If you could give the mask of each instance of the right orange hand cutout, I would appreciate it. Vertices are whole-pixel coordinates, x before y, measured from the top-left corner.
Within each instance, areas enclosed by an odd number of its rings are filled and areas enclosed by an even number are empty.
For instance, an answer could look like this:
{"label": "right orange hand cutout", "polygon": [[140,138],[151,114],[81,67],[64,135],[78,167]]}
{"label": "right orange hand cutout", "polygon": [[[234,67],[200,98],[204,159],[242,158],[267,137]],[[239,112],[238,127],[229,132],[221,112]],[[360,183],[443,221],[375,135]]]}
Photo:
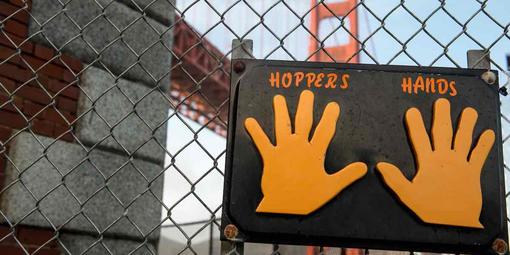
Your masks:
{"label": "right orange hand cutout", "polygon": [[385,182],[396,194],[400,200],[422,220],[427,223],[478,228],[484,228],[479,221],[482,204],[482,197],[480,177],[483,166],[495,140],[495,133],[491,130],[486,130],[481,134],[475,147],[471,150],[473,132],[478,115],[475,109],[468,107],[463,110],[454,140],[450,112],[450,102],[443,98],[437,100],[434,105],[432,132],[432,145],[426,130],[420,111],[414,107],[408,110],[405,117],[407,132],[413,147],[417,166],[417,173],[411,182],[403,175],[399,168],[389,163],[383,162],[377,163],[377,169],[382,175]]}

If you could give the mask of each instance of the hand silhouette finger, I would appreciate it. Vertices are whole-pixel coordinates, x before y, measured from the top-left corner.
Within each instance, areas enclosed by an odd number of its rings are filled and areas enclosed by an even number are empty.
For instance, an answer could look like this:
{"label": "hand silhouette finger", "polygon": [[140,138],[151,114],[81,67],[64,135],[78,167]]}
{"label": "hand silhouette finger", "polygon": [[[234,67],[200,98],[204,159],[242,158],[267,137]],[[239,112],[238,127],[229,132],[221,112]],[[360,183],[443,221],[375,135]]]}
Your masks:
{"label": "hand silhouette finger", "polygon": [[448,100],[443,98],[437,99],[434,104],[434,108],[432,130],[432,137],[434,146],[434,150],[451,150],[453,133],[452,128],[451,118],[450,111],[450,104]]}
{"label": "hand silhouette finger", "polygon": [[255,118],[247,118],[245,121],[245,127],[259,151],[261,155],[262,154],[272,149],[273,147],[269,139]]}
{"label": "hand silhouette finger", "polygon": [[276,142],[277,144],[287,139],[285,138],[291,135],[291,124],[287,106],[285,98],[281,95],[276,95],[273,100],[274,109],[275,115],[275,130]]}
{"label": "hand silhouette finger", "polygon": [[430,153],[432,150],[430,140],[426,130],[424,124],[422,116],[420,112],[417,108],[411,108],[406,112],[406,116],[405,120],[406,120],[407,131],[416,155],[418,162],[420,162],[425,154]]}
{"label": "hand silhouette finger", "polygon": [[367,171],[367,165],[364,163],[360,162],[357,162],[350,164],[341,170],[332,175],[336,180],[337,185],[342,189],[348,186],[357,180],[366,175]]}
{"label": "hand silhouette finger", "polygon": [[485,130],[480,136],[480,137],[470,156],[469,163],[475,166],[474,170],[475,169],[481,171],[484,163],[494,143],[495,139],[495,135],[494,131],[490,130]]}
{"label": "hand silhouette finger", "polygon": [[326,107],[320,121],[319,121],[310,144],[314,145],[319,150],[325,152],[330,142],[333,137],[336,130],[336,126],[337,122],[340,112],[340,108],[338,104],[334,102],[330,102]]}
{"label": "hand silhouette finger", "polygon": [[308,90],[304,90],[300,96],[296,114],[295,121],[295,132],[296,134],[305,136],[308,142],[308,137],[312,126],[313,120],[313,106],[314,96],[312,92]]}
{"label": "hand silhouette finger", "polygon": [[466,160],[469,153],[470,148],[472,144],[472,138],[473,132],[478,115],[476,111],[473,108],[469,107],[463,110],[460,118],[454,142],[454,150],[459,152],[464,155]]}
{"label": "hand silhouette finger", "polygon": [[411,182],[405,177],[399,168],[392,164],[384,162],[381,162],[376,165],[377,169],[381,174],[385,182],[397,195],[402,201],[407,204],[412,198]]}

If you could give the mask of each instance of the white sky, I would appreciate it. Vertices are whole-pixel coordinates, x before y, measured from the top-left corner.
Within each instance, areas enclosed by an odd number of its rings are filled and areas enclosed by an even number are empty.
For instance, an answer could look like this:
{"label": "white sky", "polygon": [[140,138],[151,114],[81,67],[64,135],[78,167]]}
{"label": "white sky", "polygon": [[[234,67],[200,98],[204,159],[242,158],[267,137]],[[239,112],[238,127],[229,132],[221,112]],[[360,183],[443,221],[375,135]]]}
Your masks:
{"label": "white sky", "polygon": [[[165,172],[163,200],[167,206],[176,205],[171,211],[171,218],[177,223],[185,223],[210,219],[213,211],[219,219],[222,213],[218,209],[222,202],[223,184],[223,175],[225,156],[226,139],[206,128],[200,130],[201,125],[185,117],[178,118],[175,115],[168,120],[167,149],[175,158],[174,166],[170,166]],[[162,233],[170,239],[185,243],[187,238],[176,228],[165,228]],[[200,224],[193,226],[185,227],[184,230],[190,237],[205,224]],[[197,237],[193,238],[196,243],[209,237],[208,231],[201,231]],[[171,165],[171,156],[167,154],[164,165]],[[163,225],[173,224],[170,220],[166,220]],[[166,211],[163,210],[162,218],[166,217]],[[198,142],[193,141],[196,132]],[[195,187],[194,193],[191,192],[193,183]],[[214,168],[215,158],[218,165]],[[197,199],[197,195],[202,201]]]}

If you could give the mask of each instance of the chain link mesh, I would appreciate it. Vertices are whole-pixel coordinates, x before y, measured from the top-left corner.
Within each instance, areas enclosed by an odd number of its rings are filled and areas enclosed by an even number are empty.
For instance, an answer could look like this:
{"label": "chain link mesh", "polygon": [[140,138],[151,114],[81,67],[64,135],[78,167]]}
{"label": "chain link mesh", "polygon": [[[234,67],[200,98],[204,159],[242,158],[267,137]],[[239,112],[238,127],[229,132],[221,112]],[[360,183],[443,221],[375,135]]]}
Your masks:
{"label": "chain link mesh", "polygon": [[[350,31],[350,21],[338,15],[328,21],[317,35],[310,30],[310,15],[315,8],[324,8],[334,14],[329,4],[336,1],[244,0],[60,0],[2,0],[0,4],[0,174],[3,183],[0,187],[0,252],[7,254],[219,254],[219,231],[225,154],[230,60],[233,50],[230,44],[233,39],[254,39],[253,58],[310,61],[320,50],[331,62],[352,62],[359,57],[360,63],[430,66],[467,67],[466,50],[480,49],[490,56],[491,68],[498,69],[501,89],[510,85],[505,55],[510,51],[510,3],[504,0],[434,1],[358,0],[348,13],[357,12],[359,32]],[[245,254],[305,254],[305,250],[276,245],[248,245],[244,247]],[[507,98],[501,97],[504,156],[509,157],[510,119]],[[326,46],[355,40],[357,50],[344,59],[338,59]],[[346,254],[345,250],[316,248],[312,254]],[[308,51],[309,40],[320,45],[316,51]],[[239,254],[239,249],[233,248],[224,254]],[[505,176],[510,171],[505,163]],[[386,254],[371,250],[370,254]]]}

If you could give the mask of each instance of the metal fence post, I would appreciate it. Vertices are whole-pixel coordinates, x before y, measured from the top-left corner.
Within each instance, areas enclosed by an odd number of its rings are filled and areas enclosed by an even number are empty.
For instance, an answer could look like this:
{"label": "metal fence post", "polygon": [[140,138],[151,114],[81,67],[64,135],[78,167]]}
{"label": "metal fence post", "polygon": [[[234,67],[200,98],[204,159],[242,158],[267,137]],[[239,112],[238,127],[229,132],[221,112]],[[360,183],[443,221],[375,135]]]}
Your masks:
{"label": "metal fence post", "polygon": [[[232,42],[232,60],[244,58],[253,58],[252,51],[253,53],[253,41],[248,39],[245,40],[235,39]],[[244,242],[222,241],[221,244],[221,250],[220,254],[223,255],[231,254],[234,255],[244,255]]]}
{"label": "metal fence post", "polygon": [[[488,71],[483,73],[481,77],[486,83],[490,85],[494,84],[497,80],[497,76],[492,70],[491,72],[490,52],[483,50],[469,50],[467,53],[468,68],[484,69]],[[502,96],[507,96],[508,94],[506,87],[502,86],[498,91]]]}
{"label": "metal fence post", "polygon": [[232,60],[244,58],[253,58],[253,53],[252,55],[253,49],[253,41],[250,39],[241,40],[239,39],[233,39],[232,42],[232,56],[231,58]]}
{"label": "metal fence post", "polygon": [[486,52],[485,50],[468,50],[467,53],[467,58],[468,68],[477,69],[490,69],[490,52]]}
{"label": "metal fence post", "polygon": [[244,243],[240,242],[234,242],[226,241],[222,241],[221,244],[221,249],[220,254],[223,255],[243,255],[244,253]]}

